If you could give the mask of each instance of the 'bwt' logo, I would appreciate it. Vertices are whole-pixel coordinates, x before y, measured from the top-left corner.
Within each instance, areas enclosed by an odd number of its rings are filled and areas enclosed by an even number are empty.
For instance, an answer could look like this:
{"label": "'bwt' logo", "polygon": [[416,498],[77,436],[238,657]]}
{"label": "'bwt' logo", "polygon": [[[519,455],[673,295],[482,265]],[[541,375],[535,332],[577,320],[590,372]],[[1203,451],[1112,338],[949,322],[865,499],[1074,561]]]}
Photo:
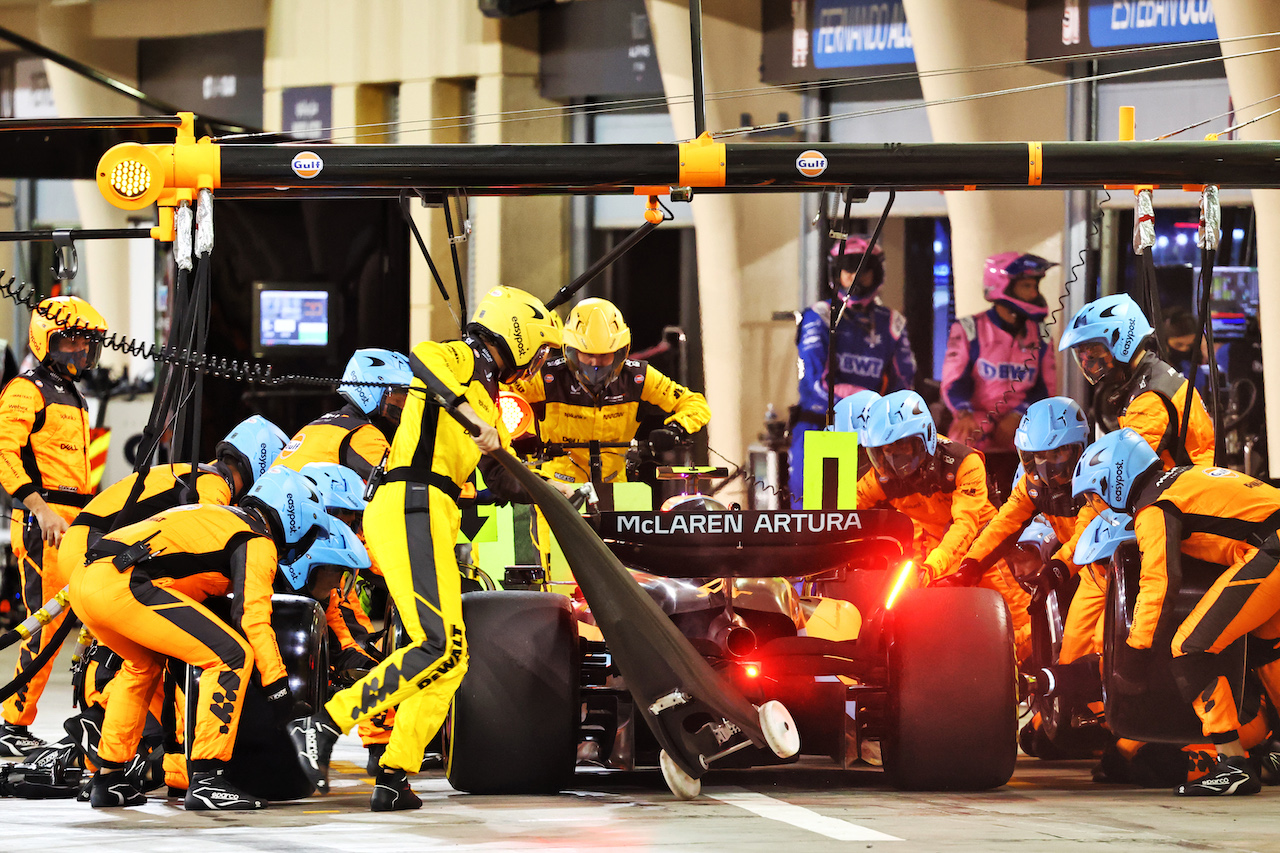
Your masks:
{"label": "'bwt' logo", "polygon": [[801,175],[812,178],[821,175],[826,169],[828,165],[828,160],[820,151],[810,149],[801,153],[796,161],[796,167]]}
{"label": "'bwt' logo", "polygon": [[323,168],[324,164],[321,158],[313,152],[305,151],[296,155],[291,162],[291,168],[300,178],[310,179],[319,175]]}

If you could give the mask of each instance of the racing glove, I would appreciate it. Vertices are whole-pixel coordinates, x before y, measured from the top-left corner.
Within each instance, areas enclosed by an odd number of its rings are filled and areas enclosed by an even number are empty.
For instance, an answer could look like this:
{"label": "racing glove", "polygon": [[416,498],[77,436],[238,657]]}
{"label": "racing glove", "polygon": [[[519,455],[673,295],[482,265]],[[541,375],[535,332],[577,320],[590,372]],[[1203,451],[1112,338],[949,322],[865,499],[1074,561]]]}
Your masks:
{"label": "racing glove", "polygon": [[344,648],[331,662],[331,668],[338,672],[353,670],[368,670],[376,666],[377,661],[371,656],[358,648]]}
{"label": "racing glove", "polygon": [[985,572],[979,560],[968,558],[962,561],[956,571],[934,581],[931,585],[939,587],[970,587],[976,585]]}
{"label": "racing glove", "polygon": [[288,685],[287,677],[283,677],[263,687],[267,700],[267,707],[275,724],[282,727],[297,716],[294,712],[294,700]]}
{"label": "racing glove", "polygon": [[1069,568],[1063,561],[1056,559],[1050,559],[1041,569],[1031,581],[1034,586],[1034,591],[1031,600],[1031,604],[1039,604],[1044,602],[1052,592],[1060,592],[1071,578],[1071,572]]}
{"label": "racing glove", "polygon": [[652,451],[655,455],[671,450],[688,439],[688,434],[682,426],[674,421],[663,427],[650,432],[648,440]]}
{"label": "racing glove", "polygon": [[1148,675],[1153,665],[1154,649],[1136,649],[1124,644],[1117,648],[1116,660],[1114,666],[1114,672],[1117,692],[1129,695],[1136,695],[1146,692]]}

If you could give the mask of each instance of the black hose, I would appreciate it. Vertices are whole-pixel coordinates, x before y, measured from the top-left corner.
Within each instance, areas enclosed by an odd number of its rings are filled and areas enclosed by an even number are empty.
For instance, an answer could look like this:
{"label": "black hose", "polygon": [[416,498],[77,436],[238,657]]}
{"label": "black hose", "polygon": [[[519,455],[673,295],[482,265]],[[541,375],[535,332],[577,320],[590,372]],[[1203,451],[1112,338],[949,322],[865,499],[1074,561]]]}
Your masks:
{"label": "black hose", "polygon": [[37,673],[53,660],[70,632],[80,624],[72,610],[68,609],[62,623],[41,652],[7,685],[0,689],[0,702],[6,701],[20,690],[34,678]]}

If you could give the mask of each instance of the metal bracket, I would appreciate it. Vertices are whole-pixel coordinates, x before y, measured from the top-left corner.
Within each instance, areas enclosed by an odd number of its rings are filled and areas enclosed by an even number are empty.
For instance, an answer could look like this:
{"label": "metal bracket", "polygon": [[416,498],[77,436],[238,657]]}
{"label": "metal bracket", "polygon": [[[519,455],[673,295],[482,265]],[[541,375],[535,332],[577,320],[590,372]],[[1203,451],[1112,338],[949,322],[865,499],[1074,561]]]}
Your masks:
{"label": "metal bracket", "polygon": [[56,280],[63,281],[70,281],[76,277],[78,270],[78,256],[70,230],[54,230],[51,237],[55,247],[52,271]]}
{"label": "metal bracket", "polygon": [[691,699],[690,695],[683,692],[678,689],[659,698],[649,706],[650,713],[656,716],[662,712],[671,708],[687,703]]}

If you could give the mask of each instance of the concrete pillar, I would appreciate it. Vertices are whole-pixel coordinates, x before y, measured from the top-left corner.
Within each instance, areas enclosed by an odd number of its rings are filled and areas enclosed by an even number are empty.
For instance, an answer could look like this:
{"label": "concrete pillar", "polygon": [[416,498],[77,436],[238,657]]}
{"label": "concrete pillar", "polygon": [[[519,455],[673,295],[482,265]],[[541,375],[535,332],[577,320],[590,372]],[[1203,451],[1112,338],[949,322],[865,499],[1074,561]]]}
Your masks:
{"label": "concrete pillar", "polygon": [[[798,195],[703,195],[692,202],[697,240],[697,261],[707,396],[712,410],[709,445],[736,463],[744,462],[746,448],[761,430],[766,403],[782,404],[796,397],[794,328],[770,321],[773,310],[794,310],[799,265],[796,229],[800,209]],[[760,5],[726,0],[703,0],[704,86],[706,93],[758,86],[761,42]],[[668,101],[692,95],[691,52],[687,0],[645,0]],[[707,101],[707,127],[712,130],[739,126],[739,108],[749,109],[753,116],[773,118],[780,111],[800,116],[804,104],[796,93],[752,97],[747,106],[729,99]],[[687,139],[694,137],[693,112],[687,101],[669,105],[677,137]],[[743,488],[728,497],[746,503]],[[712,464],[725,464],[713,454]]]}
{"label": "concrete pillar", "polygon": [[[1264,363],[1272,366],[1280,364],[1280,268],[1280,243],[1271,238],[1280,228],[1280,191],[1272,190],[1252,192],[1256,218],[1260,293],[1259,320],[1263,331],[1262,346]],[[1232,56],[1273,46],[1271,40],[1260,39],[1223,42],[1221,46],[1232,98],[1235,104],[1251,104],[1280,92],[1280,63],[1272,53],[1231,59]],[[1214,5],[1219,38],[1226,39],[1280,30],[1280,5],[1270,0],[1237,1]],[[1280,381],[1272,380],[1266,385],[1266,406],[1271,415],[1267,420],[1270,476],[1280,476],[1280,402]],[[1238,137],[1247,140],[1280,140],[1280,116],[1271,116],[1238,131]],[[1242,118],[1246,119],[1265,112],[1268,106],[1263,104]]]}
{"label": "concrete pillar", "polygon": [[[1063,193],[1051,191],[955,192],[946,193],[951,228],[957,316],[987,310],[981,288],[982,262],[988,255],[1003,251],[1025,251],[1062,261]],[[995,0],[903,0],[912,34],[917,68],[922,73],[1026,59],[1026,4]],[[1065,87],[926,107],[934,142],[1065,140]],[[1048,68],[1023,65],[992,71],[920,77],[926,102],[1062,79]],[[1061,270],[1054,269],[1042,288],[1051,305],[1061,288]]]}
{"label": "concrete pillar", "polygon": [[[155,335],[152,328],[133,329],[129,321],[133,299],[154,302],[154,293],[149,287],[145,293],[130,293],[130,247],[125,241],[85,241],[77,245],[80,271],[70,291],[86,298],[105,316],[112,329],[148,342]],[[83,10],[76,7],[41,4],[37,10],[35,31],[29,35],[42,44],[94,66],[134,80],[136,73],[136,42],[95,40],[83,20]],[[51,62],[44,63],[60,117],[137,115],[136,103]],[[104,199],[93,180],[74,181],[74,191],[82,229],[129,228],[129,213],[115,208]],[[109,350],[102,355],[102,364],[117,370],[127,363],[125,356]],[[15,353],[22,358],[21,347],[15,347]]]}

